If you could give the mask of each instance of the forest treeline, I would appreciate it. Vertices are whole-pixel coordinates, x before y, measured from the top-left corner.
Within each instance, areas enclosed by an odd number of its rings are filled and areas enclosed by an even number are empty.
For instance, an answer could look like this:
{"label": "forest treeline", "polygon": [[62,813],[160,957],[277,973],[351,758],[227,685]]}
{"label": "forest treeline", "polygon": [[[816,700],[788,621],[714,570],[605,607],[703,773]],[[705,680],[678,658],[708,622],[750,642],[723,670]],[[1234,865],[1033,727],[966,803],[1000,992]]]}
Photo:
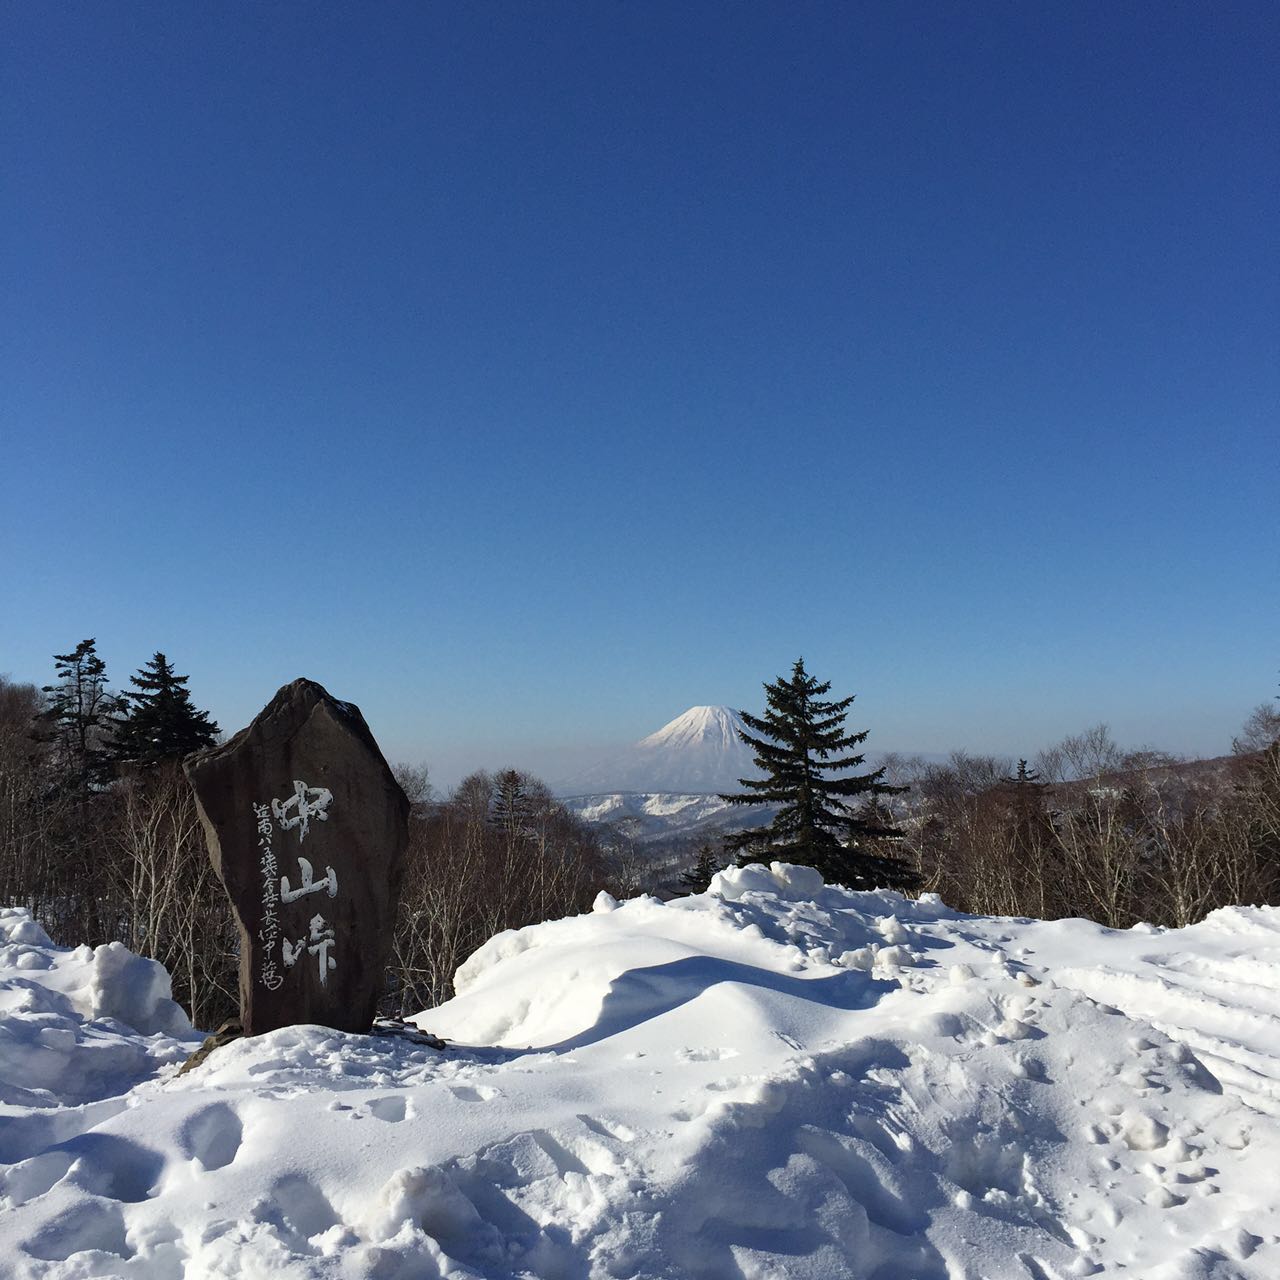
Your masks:
{"label": "forest treeline", "polygon": [[[157,652],[120,693],[112,690],[92,640],[55,659],[56,681],[42,688],[0,677],[0,903],[27,905],[56,940],[67,945],[116,941],[167,966],[177,998],[197,1026],[212,1027],[238,1010],[237,935],[224,891],[210,863],[191,788],[180,767],[183,756],[217,740],[218,726],[197,709],[166,656]],[[607,878],[598,838],[537,780],[517,770],[472,774],[446,797],[434,797],[425,769],[402,765],[394,770],[412,803],[410,837],[383,1010],[400,1016],[450,997],[453,972],[465,957],[496,932],[585,910]]]}
{"label": "forest treeline", "polygon": [[[1182,762],[1157,752],[1124,753],[1101,725],[1038,755],[1031,763],[957,752],[944,764],[891,758],[885,764],[894,781],[908,787],[901,806],[899,854],[912,865],[920,891],[937,892],[950,907],[977,914],[1055,918],[1083,916],[1118,929],[1143,921],[1175,928],[1191,924],[1222,905],[1280,903],[1280,742],[1237,738],[1237,753],[1219,760]],[[1271,730],[1280,736],[1280,716]]]}
{"label": "forest treeline", "polygon": [[[1115,928],[1148,922],[1181,927],[1226,904],[1280,902],[1280,714],[1263,705],[1247,720],[1230,758],[1184,762],[1154,751],[1124,753],[1101,725],[1020,762],[958,752],[945,762],[886,756],[873,777],[884,780],[843,839],[862,868],[897,870],[888,882],[940,894],[953,908],[983,914],[1090,918]],[[178,998],[198,1026],[213,1026],[238,1008],[236,934],[224,893],[210,865],[192,793],[179,763],[185,754],[217,740],[219,727],[195,705],[165,654],[155,653],[121,692],[112,691],[92,640],[55,659],[55,681],[42,688],[0,677],[0,903],[27,905],[61,944],[119,942],[167,966]],[[665,860],[655,848],[637,849],[618,830],[588,826],[566,809],[539,780],[514,769],[474,773],[445,796],[434,795],[425,768],[400,765],[395,772],[412,803],[409,847],[383,1010],[401,1016],[449,998],[457,965],[494,933],[586,910],[602,887],[620,896],[702,889],[717,866],[754,855],[741,837]]]}
{"label": "forest treeline", "polygon": [[[1185,762],[1158,750],[1123,751],[1104,724],[1066,738],[1027,761],[958,751],[942,762],[888,753],[854,794],[874,793],[840,820],[849,831],[821,860],[794,855],[798,842],[786,831],[773,843],[766,828],[685,852],[683,875],[667,863],[665,884],[684,892],[702,890],[716,869],[741,858],[743,846],[764,838],[763,856],[815,864],[831,879],[859,889],[876,885],[939,894],[950,907],[977,914],[1056,918],[1082,916],[1119,929],[1141,921],[1180,928],[1225,905],[1280,903],[1280,712],[1264,703],[1248,717],[1229,757]],[[866,733],[848,737],[836,723],[850,700],[813,703],[811,690],[801,712],[793,709],[798,741],[812,745],[815,706],[841,742],[860,742]],[[765,687],[782,706],[800,688],[795,677]],[[759,788],[777,788],[778,772]],[[614,833],[613,842],[626,847],[625,833]],[[635,888],[654,890],[641,879]]]}

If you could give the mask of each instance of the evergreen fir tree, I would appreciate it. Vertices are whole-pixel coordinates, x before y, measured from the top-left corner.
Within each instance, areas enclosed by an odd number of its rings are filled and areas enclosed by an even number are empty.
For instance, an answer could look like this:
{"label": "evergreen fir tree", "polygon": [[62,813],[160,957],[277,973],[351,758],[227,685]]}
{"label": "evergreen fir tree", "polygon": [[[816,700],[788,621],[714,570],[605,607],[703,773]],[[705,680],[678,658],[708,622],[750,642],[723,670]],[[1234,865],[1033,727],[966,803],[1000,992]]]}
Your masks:
{"label": "evergreen fir tree", "polygon": [[121,704],[119,698],[108,690],[105,664],[97,654],[95,638],[80,641],[72,653],[54,656],[57,683],[43,687],[42,691],[50,696],[46,709],[38,718],[37,732],[40,738],[51,745],[58,774],[63,785],[83,794],[105,786],[112,777],[111,738],[116,716]]}
{"label": "evergreen fir tree", "polygon": [[679,884],[690,894],[706,893],[712,878],[721,868],[721,862],[714,852],[710,844],[703,844],[698,852],[697,859],[693,866],[684,872],[679,879]]}
{"label": "evergreen fir tree", "polygon": [[211,745],[217,738],[219,728],[206,713],[195,707],[186,686],[189,676],[178,676],[164,654],[157,651],[150,661],[130,679],[134,689],[123,694],[128,708],[119,720],[114,754],[117,760],[147,767],[166,761],[175,761],[192,752]]}
{"label": "evergreen fir tree", "polygon": [[489,815],[490,823],[501,829],[509,839],[514,840],[526,836],[532,817],[532,808],[529,797],[526,777],[516,769],[510,768],[498,772],[493,782],[493,791]]}
{"label": "evergreen fir tree", "polygon": [[996,792],[1007,808],[1007,821],[1014,848],[1024,865],[1037,861],[1054,846],[1055,826],[1054,815],[1046,811],[1045,798],[1049,790],[1048,785],[1042,781],[1038,772],[1030,769],[1025,759],[1020,759],[1016,773],[1001,780]]}
{"label": "evergreen fir tree", "polygon": [[884,855],[885,843],[899,837],[882,805],[867,807],[866,802],[907,790],[884,783],[884,768],[863,774],[848,773],[865,762],[863,754],[843,754],[865,741],[869,731],[848,734],[843,726],[854,696],[828,702],[821,697],[832,687],[808,674],[801,659],[794,664],[791,677],[764,684],[767,708],[761,718],[741,711],[742,719],[755,734],[740,734],[755,753],[755,763],[766,776],[761,779],[740,779],[746,793],[721,796],[727,802],[740,805],[774,804],[780,807],[769,825],[732,835],[726,844],[740,851],[738,864],[776,859],[817,868],[829,882],[855,887],[909,887],[915,877],[902,862]]}
{"label": "evergreen fir tree", "polygon": [[[841,882],[848,887],[860,890],[888,888],[904,891],[919,888],[920,877],[914,868],[904,861],[898,851],[902,841],[902,832],[895,826],[892,813],[881,799],[875,794],[854,809],[855,820],[861,825],[861,832],[856,838],[857,863],[846,872]],[[892,788],[896,792],[907,791],[903,788]]]}
{"label": "evergreen fir tree", "polygon": [[1027,759],[1019,759],[1016,775],[1004,779],[1005,783],[1016,788],[1037,787],[1042,789],[1046,784],[1040,783],[1040,774],[1033,770],[1029,769]]}

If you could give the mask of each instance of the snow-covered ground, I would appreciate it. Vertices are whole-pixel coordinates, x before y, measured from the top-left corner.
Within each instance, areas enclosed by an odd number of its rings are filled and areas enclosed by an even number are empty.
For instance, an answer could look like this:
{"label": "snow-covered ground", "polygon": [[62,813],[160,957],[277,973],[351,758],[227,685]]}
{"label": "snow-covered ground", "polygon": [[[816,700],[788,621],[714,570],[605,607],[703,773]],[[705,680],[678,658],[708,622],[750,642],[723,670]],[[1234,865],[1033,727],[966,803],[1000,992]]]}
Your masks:
{"label": "snow-covered ground", "polygon": [[673,838],[706,838],[717,844],[726,832],[769,823],[776,812],[774,805],[746,808],[731,805],[714,795],[662,792],[655,793],[631,792],[562,797],[562,803],[580,819],[590,824],[611,823],[620,825],[641,848],[661,846]]}
{"label": "snow-covered ground", "polygon": [[710,818],[720,819],[729,813],[731,807],[717,796],[677,793],[611,793],[565,798],[564,803],[584,821],[595,823],[633,817],[679,818],[697,822]]}
{"label": "snow-covered ground", "polygon": [[1280,1276],[1280,910],[1237,907],[1181,932],[959,916],[936,901],[843,892],[803,870],[778,866],[722,872],[707,895],[668,902],[598,900],[595,913],[495,937],[462,967],[456,998],[420,1020],[455,1043],[447,1050],[302,1026],[229,1045],[181,1079],[173,1071],[195,1043],[157,968],[117,948],[58,950],[21,911],[0,916],[0,1276],[333,1277],[416,1280],[438,1277],[855,1277],[867,1280],[987,1280],[1112,1275],[1142,1280]]}

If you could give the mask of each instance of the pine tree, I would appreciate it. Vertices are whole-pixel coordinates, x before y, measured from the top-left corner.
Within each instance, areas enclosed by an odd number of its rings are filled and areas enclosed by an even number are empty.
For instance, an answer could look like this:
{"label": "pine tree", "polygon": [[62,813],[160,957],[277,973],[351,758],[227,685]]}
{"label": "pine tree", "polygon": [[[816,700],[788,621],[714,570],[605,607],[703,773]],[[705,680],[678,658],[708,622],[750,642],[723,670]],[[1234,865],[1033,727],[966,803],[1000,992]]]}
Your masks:
{"label": "pine tree", "polygon": [[[898,851],[902,841],[902,832],[895,826],[892,812],[878,795],[874,794],[854,809],[854,818],[862,827],[855,841],[857,857],[856,866],[845,872],[841,881],[848,887],[863,890],[888,888],[904,891],[918,888],[921,880],[916,870],[903,859]],[[899,794],[909,789],[894,787],[892,791]]]}
{"label": "pine tree", "polygon": [[994,793],[1005,806],[1009,839],[1023,867],[1038,865],[1054,845],[1055,825],[1054,815],[1046,811],[1045,799],[1050,790],[1037,771],[1030,769],[1025,759],[1019,759],[1016,774],[1003,778]]}
{"label": "pine tree", "polygon": [[1024,758],[1019,760],[1016,774],[1003,780],[1007,785],[1018,788],[1037,787],[1042,789],[1046,785],[1040,781],[1040,774],[1036,771],[1029,769],[1027,760]]}
{"label": "pine tree", "polygon": [[767,707],[762,717],[739,713],[754,734],[741,733],[742,740],[755,751],[755,763],[766,776],[760,779],[739,779],[748,792],[721,797],[736,805],[779,805],[771,824],[736,834],[726,843],[739,851],[739,863],[777,859],[817,868],[829,882],[855,887],[909,887],[915,879],[904,863],[883,853],[885,843],[900,837],[883,806],[866,803],[907,790],[884,783],[884,768],[863,774],[848,773],[865,762],[863,754],[841,754],[862,744],[869,732],[845,733],[844,724],[853,696],[831,702],[821,698],[832,686],[806,673],[802,658],[794,664],[791,677],[764,684]]}
{"label": "pine tree", "polygon": [[147,767],[166,761],[175,761],[192,752],[212,745],[220,730],[207,713],[196,708],[186,687],[189,676],[178,676],[163,652],[156,652],[150,661],[130,679],[134,689],[123,694],[128,707],[119,719],[114,753],[117,760]]}
{"label": "pine tree", "polygon": [[95,638],[80,641],[72,653],[54,656],[57,683],[43,687],[42,691],[50,696],[46,709],[37,720],[39,737],[51,745],[58,774],[64,785],[83,794],[106,785],[112,777],[111,735],[121,703],[119,698],[108,690],[105,664],[97,654]]}
{"label": "pine tree", "polygon": [[532,818],[532,807],[529,796],[526,776],[514,768],[508,768],[498,773],[493,781],[493,791],[489,816],[490,823],[502,830],[509,840],[516,840],[526,835]]}
{"label": "pine tree", "polygon": [[689,894],[696,894],[706,892],[714,875],[721,869],[720,859],[716,856],[710,844],[703,844],[698,852],[696,862],[680,876],[679,883]]}

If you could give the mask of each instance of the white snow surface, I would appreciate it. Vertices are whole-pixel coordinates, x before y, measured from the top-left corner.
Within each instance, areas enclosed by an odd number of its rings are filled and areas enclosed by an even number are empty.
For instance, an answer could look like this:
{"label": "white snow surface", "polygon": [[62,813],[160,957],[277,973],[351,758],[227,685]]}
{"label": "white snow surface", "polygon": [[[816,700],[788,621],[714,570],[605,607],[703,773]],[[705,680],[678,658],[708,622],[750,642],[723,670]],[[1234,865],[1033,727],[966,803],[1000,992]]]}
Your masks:
{"label": "white snow surface", "polygon": [[671,901],[597,899],[593,913],[495,936],[459,969],[456,997],[418,1020],[453,1043],[447,1050],[303,1025],[228,1045],[180,1079],[175,1065],[195,1044],[152,965],[119,949],[58,949],[22,910],[0,914],[0,1277],[337,1277],[409,1280],[455,1277],[933,1280],[1057,1280],[1094,1274],[1161,1280],[1280,1276],[1280,909],[1232,907],[1180,931],[963,916],[928,898],[827,887],[813,871],[777,864],[720,873],[707,894]]}
{"label": "white snow surface", "polygon": [[615,793],[582,797],[570,797],[567,803],[579,817],[588,822],[614,821],[626,817],[642,817],[681,818],[692,821],[723,817],[730,812],[731,805],[713,795],[665,793]]}
{"label": "white snow surface", "polygon": [[747,807],[730,805],[715,795],[662,792],[654,793],[635,792],[600,794],[563,798],[563,803],[583,821],[594,824],[605,823],[623,824],[629,835],[640,845],[663,842],[674,836],[717,838],[726,831],[767,824],[777,812],[773,805]]}

